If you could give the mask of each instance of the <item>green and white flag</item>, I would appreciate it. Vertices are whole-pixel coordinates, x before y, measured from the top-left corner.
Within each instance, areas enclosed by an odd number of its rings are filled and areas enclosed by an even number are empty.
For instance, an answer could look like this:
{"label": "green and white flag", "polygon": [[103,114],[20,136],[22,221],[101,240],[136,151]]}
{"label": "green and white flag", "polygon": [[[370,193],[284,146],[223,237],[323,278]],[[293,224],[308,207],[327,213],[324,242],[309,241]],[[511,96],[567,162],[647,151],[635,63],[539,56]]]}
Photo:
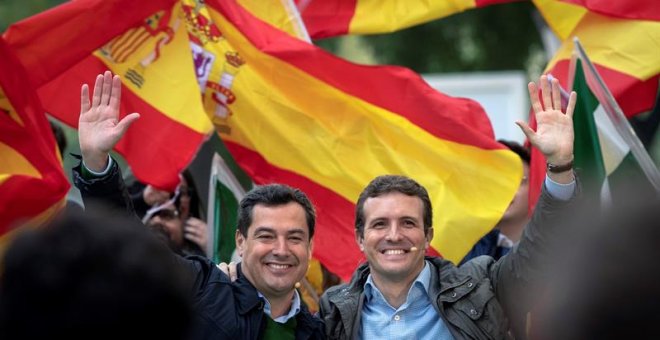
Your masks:
{"label": "green and white flag", "polygon": [[225,262],[230,262],[235,246],[235,234],[237,223],[237,217],[238,205],[240,201],[245,195],[245,191],[238,180],[220,155],[215,154],[212,161],[209,188],[208,220],[210,229],[209,232],[209,243],[210,254],[206,254],[216,263]]}
{"label": "green and white flag", "polygon": [[660,173],[643,146],[608,89],[576,39],[575,53],[570,70],[572,74],[572,89],[579,95],[573,116],[575,133],[574,152],[574,165],[580,175],[584,190],[588,194],[597,195],[602,205],[606,207],[616,203],[620,193],[624,190],[629,190],[630,185],[635,185],[636,190],[647,191],[636,193],[654,196],[660,192]]}

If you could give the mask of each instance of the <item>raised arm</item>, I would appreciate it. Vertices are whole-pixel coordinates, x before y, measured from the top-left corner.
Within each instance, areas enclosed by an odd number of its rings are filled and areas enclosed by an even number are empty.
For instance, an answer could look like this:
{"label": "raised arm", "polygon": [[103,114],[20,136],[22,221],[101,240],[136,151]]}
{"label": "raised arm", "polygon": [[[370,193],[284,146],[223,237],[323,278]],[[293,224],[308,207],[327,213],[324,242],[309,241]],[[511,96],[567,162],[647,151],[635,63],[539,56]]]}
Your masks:
{"label": "raised arm", "polygon": [[121,94],[121,82],[118,75],[113,76],[109,70],[102,75],[98,75],[95,82],[93,96],[90,103],[88,84],[83,84],[81,90],[81,109],[78,130],[80,147],[84,164],[90,171],[101,172],[108,166],[108,154],[121,138],[131,124],[140,117],[138,113],[131,113],[119,121],[119,113]]}

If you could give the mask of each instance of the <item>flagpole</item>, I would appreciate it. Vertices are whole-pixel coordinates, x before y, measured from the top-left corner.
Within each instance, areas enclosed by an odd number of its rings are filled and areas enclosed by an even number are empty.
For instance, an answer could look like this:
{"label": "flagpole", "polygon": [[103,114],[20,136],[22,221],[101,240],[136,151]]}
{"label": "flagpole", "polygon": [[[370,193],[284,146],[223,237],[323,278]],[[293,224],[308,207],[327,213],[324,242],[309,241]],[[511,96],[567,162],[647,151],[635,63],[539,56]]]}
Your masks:
{"label": "flagpole", "polygon": [[589,70],[591,77],[587,77],[587,82],[592,84],[595,80],[595,85],[599,87],[593,92],[600,97],[599,100],[603,105],[604,109],[615,128],[630,149],[632,154],[637,160],[641,168],[657,192],[660,192],[660,172],[630,125],[623,112],[584,50],[577,37],[574,37],[574,42],[579,58],[583,60],[587,70]]}

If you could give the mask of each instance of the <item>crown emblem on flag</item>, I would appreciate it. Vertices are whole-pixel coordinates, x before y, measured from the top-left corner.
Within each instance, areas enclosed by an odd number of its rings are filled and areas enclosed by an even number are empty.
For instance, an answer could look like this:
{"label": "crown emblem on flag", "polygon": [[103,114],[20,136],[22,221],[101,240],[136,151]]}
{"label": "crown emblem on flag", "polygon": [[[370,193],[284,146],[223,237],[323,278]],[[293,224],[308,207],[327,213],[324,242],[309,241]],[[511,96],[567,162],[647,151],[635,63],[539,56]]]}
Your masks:
{"label": "crown emblem on flag", "polygon": [[200,44],[202,46],[209,42],[218,42],[222,36],[221,32],[213,22],[202,13],[204,5],[202,0],[194,1],[194,7],[192,6],[183,5],[184,14],[188,29],[193,42]]}

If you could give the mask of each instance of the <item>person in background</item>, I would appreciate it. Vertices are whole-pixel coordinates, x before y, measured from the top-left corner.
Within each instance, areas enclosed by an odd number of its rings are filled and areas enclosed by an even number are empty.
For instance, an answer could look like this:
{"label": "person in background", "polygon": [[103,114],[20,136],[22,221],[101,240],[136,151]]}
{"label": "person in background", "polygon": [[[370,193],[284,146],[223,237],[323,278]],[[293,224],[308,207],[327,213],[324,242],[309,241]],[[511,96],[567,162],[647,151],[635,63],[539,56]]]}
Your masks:
{"label": "person in background", "polygon": [[528,199],[529,185],[528,181],[529,173],[530,154],[528,150],[521,145],[513,141],[499,140],[497,141],[506,146],[521,158],[523,166],[523,177],[519,187],[510,204],[501,219],[492,230],[480,239],[463,259],[459,264],[463,264],[473,258],[483,255],[487,255],[492,257],[497,260],[508,252],[519,242],[525,226],[529,221],[528,208]]}
{"label": "person in background", "polygon": [[126,338],[187,339],[192,318],[192,305],[186,289],[187,283],[183,272],[176,266],[170,251],[137,221],[124,219],[119,216],[84,214],[80,211],[66,211],[46,226],[22,232],[10,245],[2,260],[0,267],[0,339],[122,339]]}

